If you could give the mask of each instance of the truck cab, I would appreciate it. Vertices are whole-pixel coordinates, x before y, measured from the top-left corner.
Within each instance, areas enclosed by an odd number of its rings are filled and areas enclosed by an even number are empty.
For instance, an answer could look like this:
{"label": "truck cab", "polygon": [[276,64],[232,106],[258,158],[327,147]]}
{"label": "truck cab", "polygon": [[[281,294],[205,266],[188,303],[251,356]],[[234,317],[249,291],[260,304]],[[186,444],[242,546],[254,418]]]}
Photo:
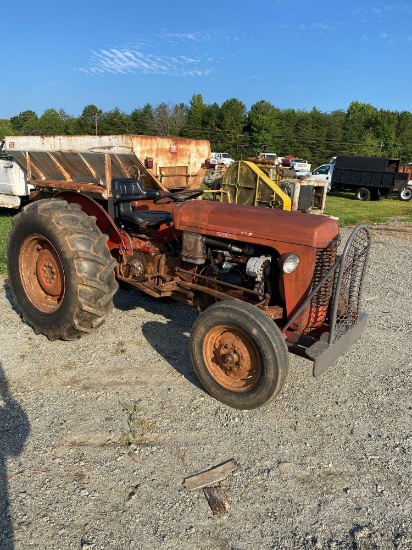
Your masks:
{"label": "truck cab", "polygon": [[326,182],[327,186],[327,190],[330,191],[331,189],[331,181],[334,168],[334,164],[330,163],[319,166],[313,171],[311,177],[317,181]]}
{"label": "truck cab", "polygon": [[220,164],[222,164],[227,168],[236,161],[230,157],[229,153],[223,152],[222,153],[218,152],[213,152],[211,153],[211,157],[209,160],[209,164],[211,168],[215,167]]}
{"label": "truck cab", "polygon": [[0,207],[7,208],[19,208],[23,198],[27,197],[30,191],[34,187],[27,183],[27,179],[25,173],[15,161],[12,156],[8,155],[4,148],[4,144],[0,144]]}

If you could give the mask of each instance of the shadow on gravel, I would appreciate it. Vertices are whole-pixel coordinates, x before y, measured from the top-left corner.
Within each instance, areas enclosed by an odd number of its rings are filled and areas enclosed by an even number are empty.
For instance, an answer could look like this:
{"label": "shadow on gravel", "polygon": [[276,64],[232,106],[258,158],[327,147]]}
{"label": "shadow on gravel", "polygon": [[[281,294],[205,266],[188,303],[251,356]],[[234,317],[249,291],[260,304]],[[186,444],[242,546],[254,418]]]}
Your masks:
{"label": "shadow on gravel", "polygon": [[7,457],[20,455],[30,431],[30,424],[27,416],[18,403],[12,398],[8,392],[8,385],[0,362],[0,546],[1,550],[11,550],[14,548],[13,535],[13,529],[8,492],[8,479],[6,463]]}
{"label": "shadow on gravel", "polygon": [[153,348],[178,372],[190,382],[203,391],[205,391],[194,372],[190,362],[189,349],[189,335],[197,315],[195,309],[180,303],[171,298],[152,298],[136,290],[119,290],[114,298],[114,304],[116,308],[125,311],[141,308],[154,315],[161,315],[167,319],[167,324],[155,320],[144,323],[142,327],[142,333]]}
{"label": "shadow on gravel", "polygon": [[6,298],[10,304],[13,310],[16,314],[22,318],[22,315],[20,310],[16,305],[14,301],[14,299],[12,291],[7,279],[5,279],[3,283],[3,287],[5,292]]}

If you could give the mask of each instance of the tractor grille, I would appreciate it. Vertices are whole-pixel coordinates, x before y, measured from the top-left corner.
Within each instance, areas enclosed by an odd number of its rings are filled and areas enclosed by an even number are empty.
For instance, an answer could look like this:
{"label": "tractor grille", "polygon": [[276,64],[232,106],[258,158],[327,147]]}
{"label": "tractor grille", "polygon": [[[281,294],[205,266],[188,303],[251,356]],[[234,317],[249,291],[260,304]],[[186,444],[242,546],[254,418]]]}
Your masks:
{"label": "tractor grille", "polygon": [[[332,273],[312,298],[310,303],[309,324],[305,331],[309,331],[323,323],[326,317],[333,290],[334,277]],[[339,238],[337,238],[325,249],[318,249],[316,252],[316,260],[312,283],[312,290],[318,284],[328,271],[334,264],[336,260],[337,249],[339,242]]]}

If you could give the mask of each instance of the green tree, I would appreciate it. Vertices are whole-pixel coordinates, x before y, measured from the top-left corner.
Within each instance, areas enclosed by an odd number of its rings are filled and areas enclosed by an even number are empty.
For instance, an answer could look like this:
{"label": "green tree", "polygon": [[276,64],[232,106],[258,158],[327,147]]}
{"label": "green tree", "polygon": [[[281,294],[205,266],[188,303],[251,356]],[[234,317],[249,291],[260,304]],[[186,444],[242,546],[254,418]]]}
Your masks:
{"label": "green tree", "polygon": [[64,121],[59,114],[58,110],[52,109],[46,109],[40,117],[38,121],[38,126],[41,131],[44,135],[63,135],[65,132],[65,126]]}
{"label": "green tree", "polygon": [[11,135],[15,135],[15,131],[12,124],[11,124],[10,120],[6,119],[0,119],[0,139],[4,139],[5,136]]}
{"label": "green tree", "polygon": [[152,106],[148,103],[142,108],[134,109],[130,115],[130,129],[131,133],[139,135],[151,135],[154,131],[154,111]]}
{"label": "green tree", "polygon": [[183,130],[183,134],[187,137],[194,139],[204,139],[204,132],[203,127],[205,115],[206,107],[201,94],[194,94],[191,99],[187,111],[187,118],[186,123]]}
{"label": "green tree", "polygon": [[374,137],[374,122],[377,110],[370,103],[362,103],[354,100],[350,105],[347,111],[345,129],[345,139],[346,153],[352,155],[375,156],[378,152],[379,143]]}
{"label": "green tree", "polygon": [[397,131],[398,113],[391,111],[381,109],[375,113],[373,127],[374,137],[379,143],[380,152],[382,156],[395,157],[398,155],[399,147],[399,143],[397,137]]}
{"label": "green tree", "polygon": [[95,105],[91,104],[86,106],[83,110],[81,115],[77,120],[76,134],[92,135],[100,133],[99,126],[99,120],[103,113],[103,110],[98,109]]}
{"label": "green tree", "polygon": [[220,123],[227,149],[234,149],[236,145],[244,141],[244,130],[247,120],[247,112],[244,103],[234,98],[232,98],[224,102],[221,107],[221,123]]}
{"label": "green tree", "polygon": [[16,133],[19,134],[39,132],[38,121],[38,117],[36,113],[30,109],[26,111],[20,112],[20,114],[10,118],[10,121]]}
{"label": "green tree", "polygon": [[275,107],[270,103],[264,100],[261,100],[254,104],[253,104],[248,114],[248,131],[251,135],[251,144],[256,147],[257,153],[265,145],[270,150],[276,152],[277,140],[279,132],[279,109]]}
{"label": "green tree", "polygon": [[399,145],[399,150],[397,154],[401,160],[402,163],[412,162],[412,113],[407,111],[403,111],[398,114],[397,127],[397,132],[396,132]]}
{"label": "green tree", "polygon": [[128,115],[116,107],[112,111],[103,112],[98,119],[98,128],[99,134],[104,135],[114,135],[127,134],[129,129],[130,119]]}

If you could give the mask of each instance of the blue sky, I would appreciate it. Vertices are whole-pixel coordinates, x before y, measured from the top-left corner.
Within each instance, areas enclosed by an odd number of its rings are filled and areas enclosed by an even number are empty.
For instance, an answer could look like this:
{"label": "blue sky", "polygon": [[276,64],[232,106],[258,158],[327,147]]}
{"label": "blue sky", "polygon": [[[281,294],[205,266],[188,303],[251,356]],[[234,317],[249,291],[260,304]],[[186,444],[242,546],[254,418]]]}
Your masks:
{"label": "blue sky", "polygon": [[63,109],[70,115],[79,116],[86,105],[93,104],[105,111],[118,107],[127,113],[148,103],[157,106],[160,102],[188,104],[193,94],[201,94],[205,103],[222,103],[231,97],[243,101],[248,109],[262,98],[279,107],[309,110],[315,107],[324,112],[347,108],[352,101],[361,101],[383,109],[412,111],[412,3],[408,0],[399,2],[345,1],[264,0],[253,2],[227,0],[200,2],[182,0],[134,1],[105,1],[37,2],[21,0],[2,10],[1,36],[2,52],[2,69],[0,73],[0,118],[8,118],[30,108],[40,116],[47,108]]}

